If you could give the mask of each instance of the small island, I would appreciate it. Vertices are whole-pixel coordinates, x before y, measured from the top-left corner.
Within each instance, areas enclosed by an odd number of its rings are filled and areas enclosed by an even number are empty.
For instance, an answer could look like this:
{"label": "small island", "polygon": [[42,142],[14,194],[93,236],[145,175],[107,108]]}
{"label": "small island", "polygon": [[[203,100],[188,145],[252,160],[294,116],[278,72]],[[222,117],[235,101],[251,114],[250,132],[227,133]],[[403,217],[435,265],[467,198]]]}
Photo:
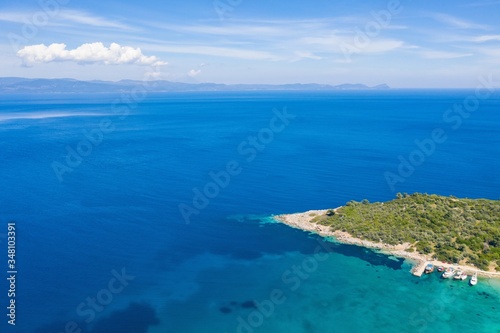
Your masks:
{"label": "small island", "polygon": [[411,259],[417,262],[413,269],[415,275],[420,275],[427,263],[445,266],[459,266],[465,270],[477,272],[482,276],[493,277],[500,277],[500,200],[476,199],[468,199],[416,193],[410,195],[398,193],[396,199],[386,202],[350,201],[344,206],[333,209],[312,211],[295,214],[277,215],[276,219],[290,226],[314,232],[324,236],[332,236],[339,242],[379,249],[390,254]]}

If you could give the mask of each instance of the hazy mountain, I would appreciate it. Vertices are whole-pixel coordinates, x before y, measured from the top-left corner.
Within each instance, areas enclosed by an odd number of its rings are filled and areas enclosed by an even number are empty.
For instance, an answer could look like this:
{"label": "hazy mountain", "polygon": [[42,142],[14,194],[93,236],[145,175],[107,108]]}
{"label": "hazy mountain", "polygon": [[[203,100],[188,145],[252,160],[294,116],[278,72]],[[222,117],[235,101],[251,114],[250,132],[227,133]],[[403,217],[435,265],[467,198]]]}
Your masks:
{"label": "hazy mountain", "polygon": [[363,84],[344,84],[335,86],[323,84],[288,84],[280,85],[258,84],[237,84],[231,85],[211,83],[190,83],[174,82],[162,80],[145,82],[133,80],[122,80],[117,82],[94,80],[96,81],[81,81],[73,79],[34,79],[10,77],[0,78],[0,93],[104,93],[129,92],[133,89],[143,87],[150,92],[171,92],[194,91],[310,91],[333,90],[355,90],[378,89],[389,89],[389,86],[382,84],[372,87],[367,86]]}

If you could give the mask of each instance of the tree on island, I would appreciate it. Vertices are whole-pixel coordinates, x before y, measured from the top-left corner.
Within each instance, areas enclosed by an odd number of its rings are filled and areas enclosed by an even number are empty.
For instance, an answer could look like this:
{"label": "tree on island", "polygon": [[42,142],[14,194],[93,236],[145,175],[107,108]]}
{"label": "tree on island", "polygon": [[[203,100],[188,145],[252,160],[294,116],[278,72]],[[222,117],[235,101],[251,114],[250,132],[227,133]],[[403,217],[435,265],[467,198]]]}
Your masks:
{"label": "tree on island", "polygon": [[481,269],[486,270],[490,267],[500,271],[500,200],[474,199],[459,199],[453,196],[449,197],[416,193],[412,194],[398,193],[396,199],[383,203],[378,202],[370,203],[366,199],[361,202],[350,201],[335,212],[329,210],[325,216],[315,217],[314,222],[329,226],[334,230],[340,230],[345,231],[355,237],[376,242],[382,242],[392,245],[411,243],[411,248],[423,254],[435,256],[438,260],[450,262],[460,262],[472,264]]}

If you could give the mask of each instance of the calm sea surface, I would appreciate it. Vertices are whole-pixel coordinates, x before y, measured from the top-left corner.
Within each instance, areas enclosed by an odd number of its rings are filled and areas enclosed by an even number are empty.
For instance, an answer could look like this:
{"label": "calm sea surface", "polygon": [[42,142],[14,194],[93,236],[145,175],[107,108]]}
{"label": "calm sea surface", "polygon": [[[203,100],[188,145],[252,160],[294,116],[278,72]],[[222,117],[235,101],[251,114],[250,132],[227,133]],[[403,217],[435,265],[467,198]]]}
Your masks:
{"label": "calm sea surface", "polygon": [[[410,263],[357,247],[326,242],[313,235],[273,222],[270,215],[336,207],[350,200],[388,201],[399,192],[423,192],[462,197],[500,199],[500,94],[494,94],[475,105],[467,104],[474,92],[465,90],[435,91],[394,90],[343,92],[280,92],[150,94],[138,104],[111,95],[8,96],[0,101],[0,190],[0,232],[5,236],[8,221],[16,221],[17,237],[16,332],[58,333],[155,332],[290,332],[500,332],[500,282],[481,279],[475,288],[461,282],[440,280],[437,274],[418,279],[409,274]],[[7,327],[8,284],[0,282],[1,327]],[[0,263],[7,278],[6,237],[0,239],[4,259]],[[464,112],[452,112],[455,104]]]}

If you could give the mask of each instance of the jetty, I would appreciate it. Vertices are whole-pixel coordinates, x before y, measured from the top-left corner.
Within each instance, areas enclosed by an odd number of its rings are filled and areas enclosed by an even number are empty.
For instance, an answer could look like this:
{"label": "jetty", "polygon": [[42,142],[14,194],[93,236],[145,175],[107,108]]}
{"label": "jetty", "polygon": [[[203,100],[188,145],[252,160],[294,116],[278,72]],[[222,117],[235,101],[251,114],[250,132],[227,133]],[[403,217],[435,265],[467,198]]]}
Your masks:
{"label": "jetty", "polygon": [[425,269],[428,264],[428,262],[424,261],[420,261],[418,264],[414,265],[411,271],[411,272],[414,276],[421,277],[424,273]]}

